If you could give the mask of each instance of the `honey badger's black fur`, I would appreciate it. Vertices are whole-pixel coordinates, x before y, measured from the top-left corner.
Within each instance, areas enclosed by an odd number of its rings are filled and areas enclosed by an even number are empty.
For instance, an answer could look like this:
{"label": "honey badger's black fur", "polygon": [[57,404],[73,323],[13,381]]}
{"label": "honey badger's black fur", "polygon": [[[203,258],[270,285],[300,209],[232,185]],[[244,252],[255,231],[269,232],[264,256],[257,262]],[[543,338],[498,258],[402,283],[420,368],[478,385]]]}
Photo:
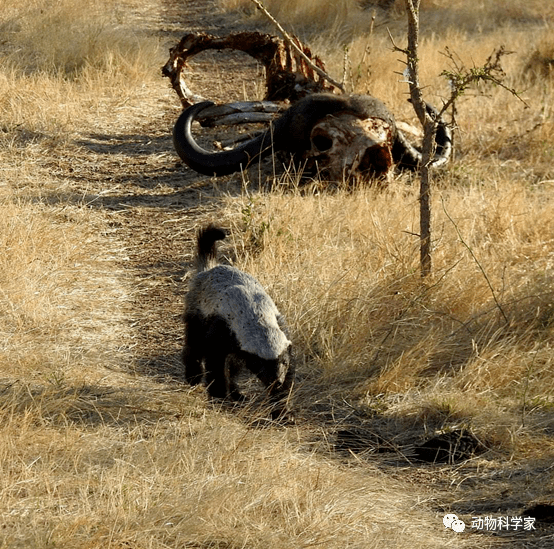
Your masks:
{"label": "honey badger's black fur", "polygon": [[185,377],[190,384],[199,384],[204,376],[210,396],[218,398],[231,398],[239,401],[242,397],[234,380],[241,369],[245,367],[257,376],[268,389],[272,400],[279,401],[286,397],[292,385],[294,374],[294,365],[291,359],[291,343],[287,335],[284,319],[271,299],[257,280],[250,275],[233,267],[217,264],[216,242],[225,238],[224,230],[209,225],[199,232],[197,240],[197,273],[191,282],[187,296],[184,315],[185,329],[185,344],[182,355],[185,369]]}

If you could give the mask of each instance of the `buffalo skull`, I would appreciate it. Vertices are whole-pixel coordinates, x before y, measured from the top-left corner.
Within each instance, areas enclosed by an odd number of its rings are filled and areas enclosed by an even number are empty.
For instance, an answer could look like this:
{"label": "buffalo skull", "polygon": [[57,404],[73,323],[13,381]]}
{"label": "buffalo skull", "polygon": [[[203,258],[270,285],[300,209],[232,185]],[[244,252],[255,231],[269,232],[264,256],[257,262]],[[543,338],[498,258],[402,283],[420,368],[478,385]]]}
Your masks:
{"label": "buffalo skull", "polygon": [[325,117],[314,126],[310,135],[311,148],[304,153],[305,167],[311,173],[317,172],[330,181],[340,181],[356,174],[363,176],[376,177],[387,176],[393,164],[392,150],[393,136],[393,128],[386,122],[379,118],[362,119],[347,113],[340,113],[336,115],[330,115]]}
{"label": "buffalo skull", "polygon": [[[338,181],[354,175],[365,177],[388,177],[394,164],[401,168],[414,169],[421,163],[421,153],[410,144],[396,125],[394,118],[383,103],[374,97],[366,95],[336,95],[319,93],[309,95],[296,102],[273,121],[270,128],[258,136],[230,150],[215,152],[207,151],[196,143],[191,133],[192,123],[203,110],[213,105],[210,101],[193,105],[183,112],[174,126],[173,137],[175,149],[184,163],[199,173],[218,176],[230,174],[246,168],[263,157],[277,151],[289,152],[297,164],[313,173],[321,173],[328,179]],[[435,141],[436,149],[432,164],[441,165],[447,163],[451,154],[451,131],[443,121],[439,120]],[[428,113],[435,115],[434,107],[428,106]]]}

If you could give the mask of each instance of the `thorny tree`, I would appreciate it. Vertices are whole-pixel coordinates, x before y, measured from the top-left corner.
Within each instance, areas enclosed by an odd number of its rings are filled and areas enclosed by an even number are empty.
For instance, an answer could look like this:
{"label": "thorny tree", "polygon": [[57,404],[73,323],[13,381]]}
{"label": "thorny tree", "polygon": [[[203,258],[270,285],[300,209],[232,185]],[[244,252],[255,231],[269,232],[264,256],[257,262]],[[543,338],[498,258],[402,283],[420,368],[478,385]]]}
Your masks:
{"label": "thorny tree", "polygon": [[422,160],[420,170],[420,258],[421,274],[423,278],[431,274],[432,269],[431,246],[431,174],[433,151],[438,122],[447,110],[452,107],[453,113],[456,100],[463,95],[469,87],[482,81],[488,81],[505,89],[521,100],[517,92],[503,84],[502,80],[505,74],[501,66],[501,58],[508,53],[502,46],[491,55],[483,66],[468,69],[462,64],[457,63],[454,55],[447,49],[446,54],[454,68],[449,71],[445,70],[440,74],[448,79],[451,91],[450,98],[446,101],[438,114],[434,116],[426,107],[419,80],[419,26],[420,0],[405,0],[408,22],[407,49],[398,48],[392,40],[394,50],[401,52],[406,55],[406,75],[409,83],[411,102],[423,128],[424,134],[422,146]]}
{"label": "thorny tree", "polygon": [[408,76],[411,100],[415,111],[423,127],[424,133],[422,148],[422,161],[420,171],[420,251],[421,273],[424,278],[431,273],[431,220],[430,197],[430,166],[433,150],[433,144],[437,128],[436,122],[427,111],[419,82],[419,61],[418,56],[419,34],[419,8],[420,0],[406,0],[406,5],[408,17],[408,41],[407,58]]}

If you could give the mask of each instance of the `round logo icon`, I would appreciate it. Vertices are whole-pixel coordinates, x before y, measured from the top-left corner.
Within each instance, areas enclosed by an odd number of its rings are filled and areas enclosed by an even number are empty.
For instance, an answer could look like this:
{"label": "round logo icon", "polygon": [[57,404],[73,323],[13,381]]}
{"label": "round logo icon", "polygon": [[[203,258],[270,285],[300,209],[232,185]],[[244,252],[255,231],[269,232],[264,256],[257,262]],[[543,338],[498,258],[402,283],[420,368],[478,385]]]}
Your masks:
{"label": "round logo icon", "polygon": [[451,528],[454,532],[460,533],[465,530],[465,524],[462,520],[458,519],[457,515],[450,513],[443,516],[443,523],[446,528]]}
{"label": "round logo icon", "polygon": [[451,524],[451,529],[456,532],[459,533],[463,532],[465,529],[465,523],[461,520],[454,520]]}
{"label": "round logo icon", "polygon": [[458,519],[457,515],[453,514],[446,514],[443,519],[443,523],[446,528],[451,528],[452,522],[457,521]]}

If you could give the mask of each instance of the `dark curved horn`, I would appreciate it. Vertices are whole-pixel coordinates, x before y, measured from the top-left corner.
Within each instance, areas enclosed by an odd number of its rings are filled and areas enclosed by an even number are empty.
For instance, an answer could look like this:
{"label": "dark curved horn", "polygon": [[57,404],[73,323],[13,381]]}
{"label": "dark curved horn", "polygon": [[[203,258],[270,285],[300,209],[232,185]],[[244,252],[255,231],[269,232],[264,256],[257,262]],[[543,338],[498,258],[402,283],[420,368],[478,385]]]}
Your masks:
{"label": "dark curved horn", "polygon": [[443,166],[450,161],[452,154],[452,130],[443,120],[439,120],[435,137],[436,148],[434,157],[432,162],[432,166],[437,167]]}
{"label": "dark curved horn", "polygon": [[[415,170],[421,165],[422,157],[421,151],[410,144],[402,132],[398,129],[396,141],[393,148],[393,156],[395,160],[401,168]],[[435,153],[431,163],[431,167],[439,167],[444,165],[449,162],[452,152],[452,132],[449,126],[441,119],[439,118],[435,138]],[[436,120],[438,116],[438,112],[431,104],[426,104],[426,109],[428,114]]]}
{"label": "dark curved horn", "polygon": [[204,149],[197,144],[192,135],[191,129],[192,123],[199,112],[215,104],[213,102],[207,101],[195,104],[185,110],[179,117],[173,129],[173,141],[176,152],[186,165],[202,174],[212,176],[219,176],[231,174],[247,167],[251,162],[259,160],[272,152],[271,143],[271,131],[269,130],[247,142],[229,151],[211,152]]}
{"label": "dark curved horn", "polygon": [[368,106],[368,96],[337,96],[330,94],[310,94],[295,103],[274,120],[270,128],[258,136],[229,151],[217,152],[209,152],[196,143],[191,132],[192,123],[198,113],[214,103],[208,102],[198,103],[188,108],[181,114],[174,127],[173,134],[174,146],[179,156],[189,167],[202,174],[219,176],[230,174],[245,168],[250,164],[278,150],[285,150],[297,155],[310,148],[310,132],[315,123],[327,115],[342,111],[351,112],[363,118],[368,108],[373,113],[376,109],[387,121],[389,114],[383,114],[386,108],[378,100],[371,98]]}

